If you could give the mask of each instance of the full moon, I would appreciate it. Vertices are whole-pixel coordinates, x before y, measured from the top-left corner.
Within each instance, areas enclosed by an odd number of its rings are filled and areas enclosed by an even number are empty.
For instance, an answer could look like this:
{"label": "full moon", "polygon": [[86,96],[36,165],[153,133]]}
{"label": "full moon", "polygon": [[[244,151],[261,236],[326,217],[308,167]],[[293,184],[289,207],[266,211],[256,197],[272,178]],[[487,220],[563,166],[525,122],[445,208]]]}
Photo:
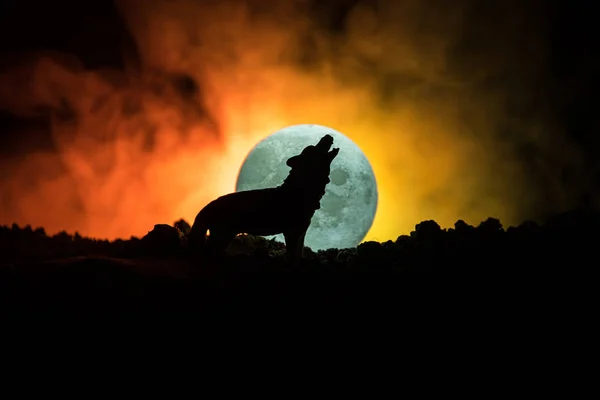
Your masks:
{"label": "full moon", "polygon": [[[365,155],[357,145],[343,134],[329,127],[313,124],[300,124],[286,127],[272,134],[261,141],[251,150],[245,159],[239,173],[236,184],[236,191],[241,191],[274,187],[281,185],[291,169],[286,164],[287,159],[298,154],[308,145],[316,145],[324,135],[329,134],[334,138],[333,147],[340,148],[339,155],[332,161],[330,177],[331,181],[327,186],[325,194],[321,200],[321,208],[315,212],[305,238],[305,245],[315,251],[332,248],[348,248],[357,246],[365,237],[372,225],[377,208],[378,196],[376,180],[371,166]],[[284,243],[283,234],[268,237]]]}

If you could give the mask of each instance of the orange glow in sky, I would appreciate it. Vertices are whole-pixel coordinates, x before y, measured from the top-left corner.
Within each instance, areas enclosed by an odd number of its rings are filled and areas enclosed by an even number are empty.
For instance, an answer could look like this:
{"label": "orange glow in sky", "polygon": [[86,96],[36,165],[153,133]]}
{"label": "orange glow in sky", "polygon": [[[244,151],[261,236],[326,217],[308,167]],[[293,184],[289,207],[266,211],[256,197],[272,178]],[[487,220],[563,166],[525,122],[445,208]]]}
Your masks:
{"label": "orange glow in sky", "polygon": [[[11,165],[12,177],[1,182],[6,198],[0,210],[0,224],[18,223],[45,227],[49,233],[65,230],[95,237],[112,238],[145,235],[156,223],[171,223],[182,217],[190,223],[203,206],[218,196],[234,190],[237,173],[247,153],[259,140],[286,126],[303,123],[322,124],[342,132],[360,146],[372,164],[379,187],[379,204],[374,223],[366,239],[384,241],[410,232],[419,221],[433,219],[446,228],[461,218],[474,225],[490,216],[499,217],[505,225],[519,223],[533,196],[520,164],[515,161],[495,130],[498,122],[506,119],[501,106],[510,93],[479,90],[473,81],[500,68],[526,68],[497,57],[488,63],[472,59],[475,71],[454,73],[447,55],[462,28],[463,9],[430,11],[412,1],[382,2],[379,11],[357,6],[347,18],[345,35],[326,33],[302,12],[302,3],[273,2],[272,9],[255,14],[238,2],[222,1],[208,9],[193,0],[157,1],[128,0],[118,3],[139,49],[142,68],[123,72],[85,70],[69,56],[41,55],[32,63],[16,67],[0,76],[0,105],[25,115],[41,103],[61,110],[65,98],[76,118],[55,117],[52,131],[59,153],[34,153],[18,165]],[[535,119],[528,125],[514,126],[525,136],[535,138],[545,123]],[[177,90],[176,76],[191,77],[199,87],[197,92]],[[529,63],[537,62],[532,42]]]}

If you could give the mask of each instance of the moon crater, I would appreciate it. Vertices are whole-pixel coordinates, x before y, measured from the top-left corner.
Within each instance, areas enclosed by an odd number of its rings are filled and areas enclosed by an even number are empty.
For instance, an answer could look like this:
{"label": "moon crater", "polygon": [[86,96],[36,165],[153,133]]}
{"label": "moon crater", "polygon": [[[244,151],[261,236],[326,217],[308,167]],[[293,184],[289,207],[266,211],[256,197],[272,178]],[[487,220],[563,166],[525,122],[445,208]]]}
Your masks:
{"label": "moon crater", "polygon": [[341,186],[343,185],[348,181],[349,175],[346,171],[340,169],[336,169],[332,171],[331,172],[330,176],[331,180],[331,184]]}

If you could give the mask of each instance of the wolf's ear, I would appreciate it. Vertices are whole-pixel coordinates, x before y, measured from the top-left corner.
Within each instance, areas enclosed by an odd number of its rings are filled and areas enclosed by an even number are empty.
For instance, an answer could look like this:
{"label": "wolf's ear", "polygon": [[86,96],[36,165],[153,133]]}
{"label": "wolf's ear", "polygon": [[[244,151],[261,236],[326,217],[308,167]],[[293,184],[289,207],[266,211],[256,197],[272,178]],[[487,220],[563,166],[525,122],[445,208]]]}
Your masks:
{"label": "wolf's ear", "polygon": [[332,162],[334,158],[338,155],[339,151],[339,148],[334,148],[333,150],[328,153],[330,163],[331,162]]}
{"label": "wolf's ear", "polygon": [[299,156],[297,155],[298,156],[294,156],[288,159],[286,163],[290,168],[293,168],[297,166],[298,164],[299,159],[298,161]]}

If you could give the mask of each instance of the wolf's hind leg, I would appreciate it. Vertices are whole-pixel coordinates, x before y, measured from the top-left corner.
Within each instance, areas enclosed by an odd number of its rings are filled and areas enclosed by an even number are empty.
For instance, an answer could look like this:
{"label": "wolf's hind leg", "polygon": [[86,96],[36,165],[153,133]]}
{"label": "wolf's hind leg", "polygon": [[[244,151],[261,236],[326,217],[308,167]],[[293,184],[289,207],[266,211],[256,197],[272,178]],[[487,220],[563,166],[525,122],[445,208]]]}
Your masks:
{"label": "wolf's hind leg", "polygon": [[303,231],[299,236],[297,244],[298,245],[297,249],[297,253],[299,257],[299,258],[303,258],[304,254],[304,243],[305,239],[306,231]]}
{"label": "wolf's hind leg", "polygon": [[224,229],[215,228],[210,230],[209,235],[207,238],[207,245],[209,254],[214,258],[221,258],[225,256],[225,252],[230,243],[232,242],[237,233]]}

